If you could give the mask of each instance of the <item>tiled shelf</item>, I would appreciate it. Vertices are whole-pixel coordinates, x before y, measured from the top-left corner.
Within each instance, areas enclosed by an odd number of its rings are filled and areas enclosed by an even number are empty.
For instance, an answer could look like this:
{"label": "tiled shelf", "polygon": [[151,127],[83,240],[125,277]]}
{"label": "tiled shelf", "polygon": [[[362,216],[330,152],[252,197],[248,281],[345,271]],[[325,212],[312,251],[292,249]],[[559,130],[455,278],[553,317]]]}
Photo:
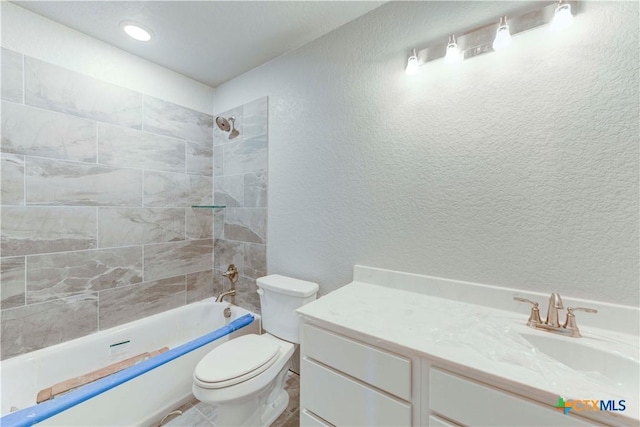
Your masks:
{"label": "tiled shelf", "polygon": [[222,205],[194,205],[190,207],[193,208],[212,209],[219,209],[226,208],[226,206]]}

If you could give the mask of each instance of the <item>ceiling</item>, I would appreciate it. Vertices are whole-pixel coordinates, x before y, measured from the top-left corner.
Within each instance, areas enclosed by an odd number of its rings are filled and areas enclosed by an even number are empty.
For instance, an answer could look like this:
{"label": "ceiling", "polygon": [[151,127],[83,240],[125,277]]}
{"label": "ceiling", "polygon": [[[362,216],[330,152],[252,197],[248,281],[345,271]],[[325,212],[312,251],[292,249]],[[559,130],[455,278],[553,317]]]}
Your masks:
{"label": "ceiling", "polygon": [[[278,56],[295,49],[380,6],[385,2],[363,1],[13,1],[19,6],[203,83],[215,87]],[[119,26],[122,21],[136,21],[151,29],[154,35],[153,39],[146,43],[133,40],[126,36]]]}

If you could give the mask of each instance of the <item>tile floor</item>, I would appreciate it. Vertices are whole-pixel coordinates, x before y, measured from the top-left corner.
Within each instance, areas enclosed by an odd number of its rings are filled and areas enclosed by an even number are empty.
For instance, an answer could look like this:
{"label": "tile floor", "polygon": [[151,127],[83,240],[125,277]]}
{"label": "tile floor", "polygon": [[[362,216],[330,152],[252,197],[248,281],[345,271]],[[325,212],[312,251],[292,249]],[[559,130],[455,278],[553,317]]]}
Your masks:
{"label": "tile floor", "polygon": [[[170,418],[161,427],[215,427],[213,420],[215,414],[212,407],[195,399],[179,408],[178,408],[183,414]],[[290,371],[287,378],[286,383],[285,390],[289,393],[290,399],[288,406],[280,416],[270,427],[295,427],[299,426],[299,375]]]}

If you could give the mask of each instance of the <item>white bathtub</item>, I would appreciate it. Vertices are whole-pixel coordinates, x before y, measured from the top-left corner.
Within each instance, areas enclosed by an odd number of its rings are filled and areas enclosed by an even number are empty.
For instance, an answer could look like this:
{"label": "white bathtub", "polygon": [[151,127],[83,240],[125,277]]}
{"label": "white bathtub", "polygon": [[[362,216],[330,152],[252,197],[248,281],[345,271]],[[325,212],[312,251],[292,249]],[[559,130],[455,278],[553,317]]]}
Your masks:
{"label": "white bathtub", "polygon": [[[229,304],[216,302],[211,298],[80,338],[9,359],[0,362],[0,387],[1,415],[7,414],[12,406],[22,409],[34,405],[38,391],[54,384],[144,352],[149,352],[165,346],[172,348],[220,328],[229,322],[223,317],[223,311]],[[68,426],[142,426],[155,424],[168,412],[193,398],[191,393],[192,375],[196,364],[210,350],[231,338],[248,333],[260,333],[259,316],[255,315],[257,321],[229,335],[200,348],[42,422],[37,425]],[[250,312],[238,307],[232,307],[231,321]],[[112,343],[130,342],[113,347]]]}

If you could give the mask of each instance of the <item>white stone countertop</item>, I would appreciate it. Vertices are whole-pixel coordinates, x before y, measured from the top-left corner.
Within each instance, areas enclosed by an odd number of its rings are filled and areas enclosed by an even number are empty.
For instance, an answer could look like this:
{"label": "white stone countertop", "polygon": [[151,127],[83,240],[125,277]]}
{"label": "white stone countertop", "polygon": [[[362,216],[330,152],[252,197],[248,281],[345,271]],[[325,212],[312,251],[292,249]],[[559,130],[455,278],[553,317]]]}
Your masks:
{"label": "white stone countertop", "polygon": [[566,400],[581,399],[626,400],[627,409],[623,412],[583,412],[579,414],[607,424],[624,425],[640,425],[639,382],[633,379],[625,385],[601,373],[578,371],[536,350],[522,335],[542,334],[545,338],[575,342],[579,346],[594,347],[623,357],[632,362],[638,360],[638,337],[589,327],[581,328],[583,338],[574,338],[557,335],[527,327],[528,307],[522,306],[522,313],[451,300],[421,293],[355,281],[297,310],[304,319],[326,328],[375,345],[431,359],[435,365],[451,369],[482,382],[489,382],[507,390],[553,406],[561,395]]}

